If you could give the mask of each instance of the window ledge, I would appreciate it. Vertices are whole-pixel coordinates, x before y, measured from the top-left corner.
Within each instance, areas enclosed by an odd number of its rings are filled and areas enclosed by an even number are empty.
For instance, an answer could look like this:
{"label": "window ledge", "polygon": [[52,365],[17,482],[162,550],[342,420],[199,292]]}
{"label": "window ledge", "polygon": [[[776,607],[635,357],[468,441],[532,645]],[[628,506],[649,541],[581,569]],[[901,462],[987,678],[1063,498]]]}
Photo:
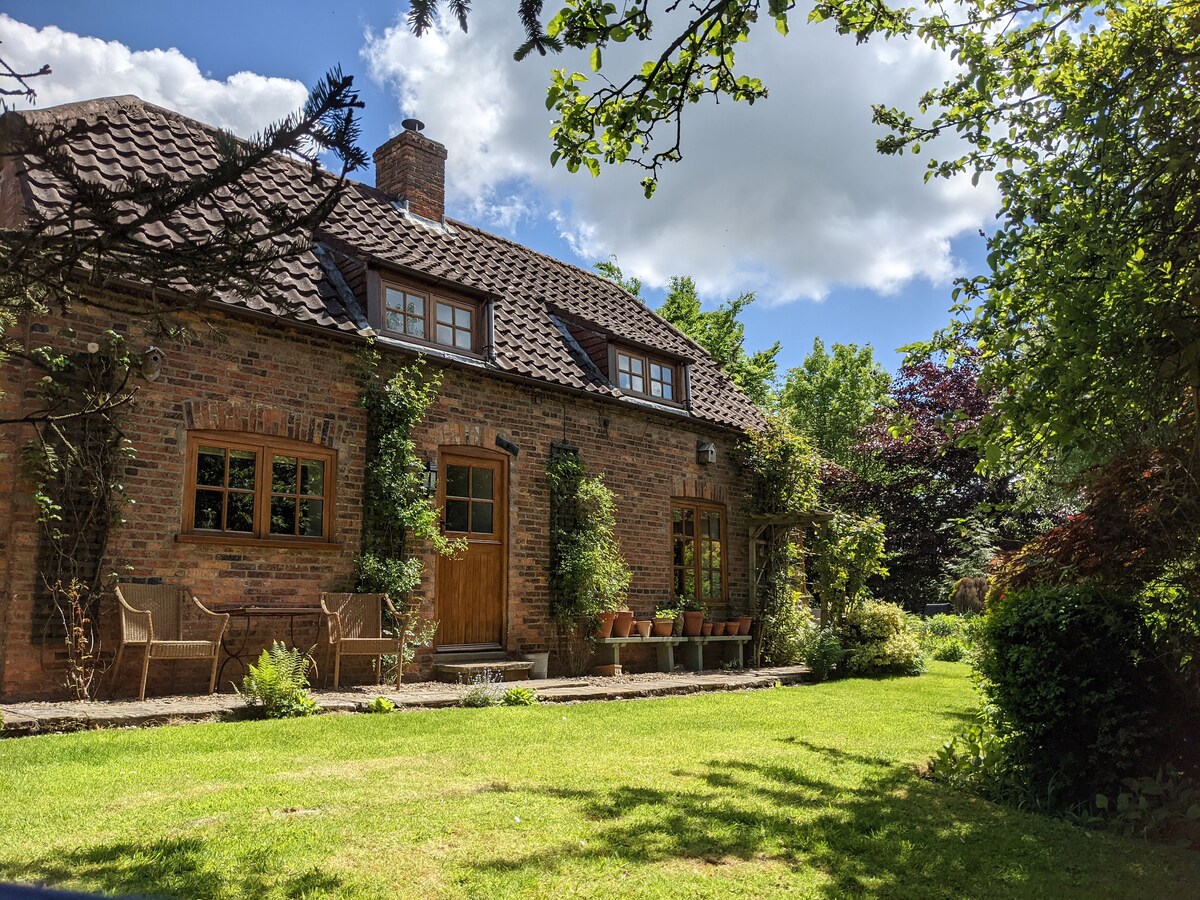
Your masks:
{"label": "window ledge", "polygon": [[343,544],[315,539],[260,538],[225,535],[216,535],[180,533],[175,535],[175,542],[184,543],[286,549],[306,549],[320,552],[341,551]]}

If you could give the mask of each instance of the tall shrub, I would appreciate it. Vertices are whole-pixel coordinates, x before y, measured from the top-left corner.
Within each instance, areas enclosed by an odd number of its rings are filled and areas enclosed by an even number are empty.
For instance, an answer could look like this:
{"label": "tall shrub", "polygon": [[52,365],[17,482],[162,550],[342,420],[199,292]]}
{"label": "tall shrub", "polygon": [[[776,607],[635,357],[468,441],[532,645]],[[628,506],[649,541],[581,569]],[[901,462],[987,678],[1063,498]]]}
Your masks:
{"label": "tall shrub", "polygon": [[614,494],[604,483],[601,476],[586,477],[577,452],[567,448],[556,448],[547,463],[547,476],[551,490],[551,534],[550,611],[558,632],[560,662],[570,674],[580,674],[587,669],[591,653],[590,639],[600,614],[618,609],[624,604],[631,578],[616,535],[616,503]]}
{"label": "tall shrub", "polygon": [[868,598],[868,582],[872,577],[888,575],[884,560],[884,525],[877,516],[859,517],[837,511],[832,519],[816,529],[809,554],[814,590],[821,605],[823,626],[839,627],[848,610]]}

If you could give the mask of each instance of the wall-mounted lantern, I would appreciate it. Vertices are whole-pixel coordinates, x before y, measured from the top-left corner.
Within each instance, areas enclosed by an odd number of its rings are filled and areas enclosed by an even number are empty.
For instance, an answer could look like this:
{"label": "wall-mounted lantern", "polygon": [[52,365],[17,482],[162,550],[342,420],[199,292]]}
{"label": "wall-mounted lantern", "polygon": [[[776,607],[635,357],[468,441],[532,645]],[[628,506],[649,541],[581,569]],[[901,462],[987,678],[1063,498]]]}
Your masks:
{"label": "wall-mounted lantern", "polygon": [[717,459],[717,450],[714,443],[709,442],[697,442],[697,462],[702,465],[707,465],[715,463]]}
{"label": "wall-mounted lantern", "polygon": [[424,484],[427,496],[435,496],[437,492],[437,483],[438,465],[436,460],[426,460],[424,474]]}

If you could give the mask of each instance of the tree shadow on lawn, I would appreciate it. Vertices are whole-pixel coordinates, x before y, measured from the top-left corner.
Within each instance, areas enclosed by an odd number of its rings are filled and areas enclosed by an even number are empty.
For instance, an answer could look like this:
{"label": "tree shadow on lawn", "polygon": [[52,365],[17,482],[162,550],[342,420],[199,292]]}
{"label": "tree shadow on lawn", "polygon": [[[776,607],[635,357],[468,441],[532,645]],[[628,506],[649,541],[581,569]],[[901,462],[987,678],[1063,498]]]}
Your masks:
{"label": "tree shadow on lawn", "polygon": [[70,882],[108,893],[131,894],[160,897],[260,897],[274,889],[286,896],[340,896],[345,886],[341,879],[314,866],[305,871],[281,876],[272,872],[271,854],[258,851],[244,852],[218,868],[213,859],[221,854],[201,837],[159,839],[142,842],[116,842],[69,850],[56,850],[23,865],[0,861],[0,879],[29,883],[60,885]]}
{"label": "tree shadow on lawn", "polygon": [[[1083,845],[1083,832],[1063,832],[1068,826],[983,801],[920,778],[907,766],[796,740],[806,750],[833,758],[837,766],[868,767],[869,773],[848,786],[812,777],[801,765],[744,761],[712,761],[692,773],[693,785],[665,790],[628,785],[597,789],[542,788],[540,792],[576,805],[586,818],[602,823],[585,842],[566,842],[513,858],[478,859],[465,864],[484,876],[536,875],[559,872],[581,863],[602,866],[614,858],[637,864],[690,860],[712,864],[711,875],[720,876],[722,866],[734,861],[763,861],[823,873],[826,881],[816,889],[829,898],[851,895],[917,896],[1040,896],[1060,894],[1101,872],[1101,883],[1121,894],[1145,876],[1137,859],[1117,858],[1100,838]],[[730,870],[734,880],[744,876],[744,870]]]}

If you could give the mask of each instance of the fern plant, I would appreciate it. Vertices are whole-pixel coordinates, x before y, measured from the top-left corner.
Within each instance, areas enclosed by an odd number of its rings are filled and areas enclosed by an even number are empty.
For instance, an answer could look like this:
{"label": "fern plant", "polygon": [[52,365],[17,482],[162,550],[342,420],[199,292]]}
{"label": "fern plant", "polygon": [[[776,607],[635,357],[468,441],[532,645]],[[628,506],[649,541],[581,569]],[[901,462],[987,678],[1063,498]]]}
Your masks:
{"label": "fern plant", "polygon": [[266,718],[285,718],[311,715],[319,710],[319,706],[307,690],[309,684],[308,673],[313,661],[297,648],[289,648],[277,641],[260,655],[257,666],[251,664],[240,688],[234,689],[249,707],[261,709]]}

